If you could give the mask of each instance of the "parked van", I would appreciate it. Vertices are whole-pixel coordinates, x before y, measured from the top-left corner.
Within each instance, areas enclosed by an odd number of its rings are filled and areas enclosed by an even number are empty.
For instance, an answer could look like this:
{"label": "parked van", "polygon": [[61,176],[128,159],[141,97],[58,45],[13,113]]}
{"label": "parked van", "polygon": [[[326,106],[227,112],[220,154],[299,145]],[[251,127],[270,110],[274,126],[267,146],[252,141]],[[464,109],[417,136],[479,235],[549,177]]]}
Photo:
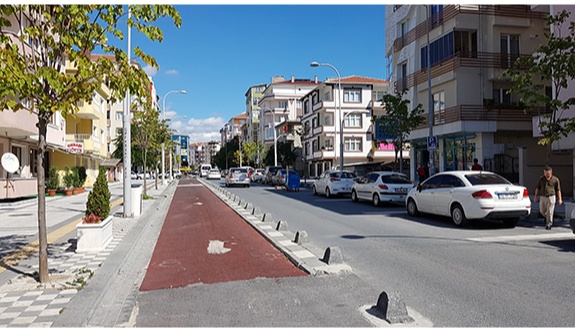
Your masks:
{"label": "parked van", "polygon": [[211,169],[212,168],[210,164],[202,164],[200,167],[200,177],[206,177]]}

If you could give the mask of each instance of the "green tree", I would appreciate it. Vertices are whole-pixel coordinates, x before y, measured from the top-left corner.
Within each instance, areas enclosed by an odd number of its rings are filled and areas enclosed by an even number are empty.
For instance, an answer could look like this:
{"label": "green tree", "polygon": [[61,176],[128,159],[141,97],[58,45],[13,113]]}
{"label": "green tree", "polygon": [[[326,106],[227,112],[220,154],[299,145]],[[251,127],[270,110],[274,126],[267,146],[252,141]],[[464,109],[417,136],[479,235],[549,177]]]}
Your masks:
{"label": "green tree", "polygon": [[[546,107],[550,111],[541,115],[538,125],[542,136],[538,141],[539,145],[547,146],[546,162],[549,163],[551,152],[551,147],[554,142],[568,136],[568,134],[575,131],[575,117],[571,108],[575,103],[575,97],[570,95],[561,100],[562,93],[575,78],[575,23],[566,21],[571,14],[564,10],[560,14],[549,16],[547,24],[552,28],[549,33],[544,33],[548,43],[541,44],[530,56],[518,58],[511,68],[502,73],[502,78],[509,78],[514,84],[509,92],[520,96],[526,112],[536,111],[540,108]],[[552,87],[553,94],[546,94],[546,87],[550,83]],[[564,36],[561,29],[568,24],[568,33]]]}
{"label": "green tree", "polygon": [[105,167],[100,167],[97,178],[92,190],[88,195],[86,206],[85,216],[87,217],[93,214],[101,220],[107,219],[110,211],[110,199],[111,195],[110,191],[108,187],[108,182],[106,176],[107,171]]}
{"label": "green tree", "polygon": [[381,102],[386,114],[375,120],[380,125],[387,136],[393,137],[393,141],[395,153],[395,158],[396,162],[399,151],[399,171],[403,173],[403,144],[407,141],[412,130],[423,123],[425,121],[425,117],[421,115],[424,111],[423,106],[419,103],[414,109],[409,110],[410,100],[403,99],[405,91],[399,92],[397,90],[395,94],[386,94],[382,97]]}
{"label": "green tree", "polygon": [[[158,18],[172,17],[176,26],[181,26],[181,17],[173,6],[163,5],[48,5],[0,5],[0,110],[35,112],[38,118],[38,148],[36,153],[38,181],[39,280],[42,284],[48,281],[47,242],[46,227],[44,157],[46,150],[46,140],[47,126],[54,112],[60,111],[64,115],[77,113],[81,102],[91,102],[93,92],[103,84],[107,84],[113,93],[110,102],[122,100],[129,89],[132,95],[142,97],[148,94],[149,81],[145,72],[140,68],[129,64],[126,52],[114,42],[124,40],[123,26],[134,27],[152,41],[163,41],[163,31],[153,24]],[[140,60],[157,69],[158,65],[155,59],[136,46],[133,51]],[[113,55],[114,61],[104,56],[93,62],[90,55],[97,47],[101,48],[104,53]],[[65,75],[66,60],[74,65],[77,70],[73,75]]]}
{"label": "green tree", "polygon": [[261,141],[255,142],[247,142],[242,144],[243,150],[243,155],[244,153],[249,164],[255,166],[259,167],[261,165],[263,153],[265,147]]}

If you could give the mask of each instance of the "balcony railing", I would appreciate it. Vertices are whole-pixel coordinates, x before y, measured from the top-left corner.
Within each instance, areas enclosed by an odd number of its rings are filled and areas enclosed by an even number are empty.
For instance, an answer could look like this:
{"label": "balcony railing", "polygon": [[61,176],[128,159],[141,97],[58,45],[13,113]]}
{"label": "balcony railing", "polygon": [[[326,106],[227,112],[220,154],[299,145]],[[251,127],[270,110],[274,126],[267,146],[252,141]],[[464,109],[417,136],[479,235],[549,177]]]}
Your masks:
{"label": "balcony railing", "polygon": [[530,5],[446,5],[442,12],[437,13],[421,23],[411,30],[402,36],[394,40],[394,52],[398,52],[404,47],[427,33],[427,26],[430,30],[438,25],[455,17],[460,14],[489,15],[495,16],[514,17],[541,19],[546,19],[548,13],[542,12],[532,11]]}
{"label": "balcony railing", "polygon": [[[507,105],[488,106],[476,105],[459,105],[434,113],[434,126],[461,121],[496,121],[519,122],[531,122],[533,117],[539,115],[548,114],[550,111],[545,108],[537,108],[527,112],[523,107]],[[424,123],[420,124],[416,129],[422,129],[428,127],[428,116],[424,115],[425,119]]]}
{"label": "balcony railing", "polygon": [[[453,71],[461,67],[468,67],[506,69],[510,68],[513,63],[519,58],[532,56],[527,54],[509,54],[501,53],[479,52],[458,52],[453,56],[445,59],[435,64],[431,68],[431,79]],[[397,92],[427,82],[427,68],[424,68],[394,82],[394,86]],[[527,68],[519,68],[522,69],[529,69]]]}

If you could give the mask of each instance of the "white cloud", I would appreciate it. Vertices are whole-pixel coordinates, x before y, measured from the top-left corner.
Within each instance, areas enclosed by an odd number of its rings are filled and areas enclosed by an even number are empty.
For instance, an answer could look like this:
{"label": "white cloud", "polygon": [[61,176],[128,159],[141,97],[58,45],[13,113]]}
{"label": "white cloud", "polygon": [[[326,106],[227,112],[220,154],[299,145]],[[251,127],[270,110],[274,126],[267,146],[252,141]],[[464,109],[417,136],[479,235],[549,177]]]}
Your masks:
{"label": "white cloud", "polygon": [[173,70],[174,69],[170,70],[166,70],[168,71],[164,72],[168,75],[178,75],[178,71],[177,70]]}
{"label": "white cloud", "polygon": [[200,119],[187,119],[179,118],[172,121],[172,128],[178,130],[179,134],[190,136],[190,143],[203,142],[208,142],[213,140],[220,141],[221,139],[220,130],[226,122],[222,117],[211,117],[210,118]]}
{"label": "white cloud", "polygon": [[157,71],[157,69],[149,65],[148,65],[142,69],[146,72],[147,75],[153,77],[156,75]]}

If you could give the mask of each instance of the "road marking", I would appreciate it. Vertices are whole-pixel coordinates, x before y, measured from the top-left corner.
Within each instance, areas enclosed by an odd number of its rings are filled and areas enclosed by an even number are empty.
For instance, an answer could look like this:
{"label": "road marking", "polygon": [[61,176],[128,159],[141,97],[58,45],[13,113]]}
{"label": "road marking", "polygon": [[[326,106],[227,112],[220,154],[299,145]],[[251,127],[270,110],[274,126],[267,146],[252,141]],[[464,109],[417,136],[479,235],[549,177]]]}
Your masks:
{"label": "road marking", "polygon": [[210,240],[208,248],[207,247],[208,254],[224,254],[232,250],[229,248],[224,248],[224,242],[217,240]]}
{"label": "road marking", "polygon": [[469,238],[466,239],[470,241],[481,242],[507,242],[520,241],[539,240],[562,239],[567,239],[571,238],[575,239],[575,235],[571,232],[567,233],[564,232],[560,233],[538,234],[521,235],[505,236],[487,237]]}

